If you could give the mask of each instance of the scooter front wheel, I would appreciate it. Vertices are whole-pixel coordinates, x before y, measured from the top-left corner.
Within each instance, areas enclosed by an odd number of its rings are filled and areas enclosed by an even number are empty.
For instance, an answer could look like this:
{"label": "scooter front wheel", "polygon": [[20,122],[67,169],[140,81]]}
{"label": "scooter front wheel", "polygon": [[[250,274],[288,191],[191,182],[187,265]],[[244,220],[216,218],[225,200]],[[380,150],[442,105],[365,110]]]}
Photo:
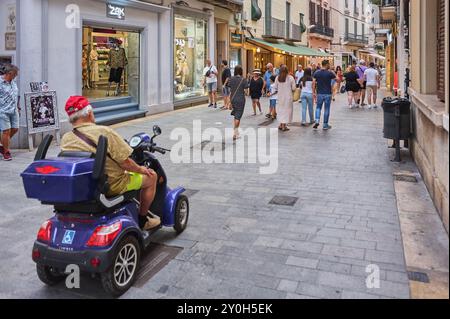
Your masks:
{"label": "scooter front wheel", "polygon": [[65,276],[55,271],[52,267],[38,263],[36,265],[36,269],[38,277],[41,281],[47,285],[52,286],[53,286],[59,283],[64,280]]}
{"label": "scooter front wheel", "polygon": [[131,287],[135,280],[140,259],[140,246],[137,240],[134,236],[128,236],[118,244],[113,260],[113,264],[107,272],[101,274],[101,280],[104,290],[111,295],[115,297],[118,297],[127,291]]}
{"label": "scooter front wheel", "polygon": [[179,234],[184,231],[187,226],[187,224],[189,216],[189,202],[187,196],[183,195],[180,195],[177,202],[176,206],[175,217],[175,222],[174,227],[175,231]]}

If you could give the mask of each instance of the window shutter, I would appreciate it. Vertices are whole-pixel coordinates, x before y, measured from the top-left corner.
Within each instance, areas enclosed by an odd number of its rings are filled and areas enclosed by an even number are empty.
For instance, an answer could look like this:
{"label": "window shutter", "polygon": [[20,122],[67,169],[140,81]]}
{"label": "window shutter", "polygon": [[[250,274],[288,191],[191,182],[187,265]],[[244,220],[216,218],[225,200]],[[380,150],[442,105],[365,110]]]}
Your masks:
{"label": "window shutter", "polygon": [[438,25],[437,40],[437,93],[438,97],[441,101],[445,101],[445,0],[439,0],[439,5],[437,21]]}

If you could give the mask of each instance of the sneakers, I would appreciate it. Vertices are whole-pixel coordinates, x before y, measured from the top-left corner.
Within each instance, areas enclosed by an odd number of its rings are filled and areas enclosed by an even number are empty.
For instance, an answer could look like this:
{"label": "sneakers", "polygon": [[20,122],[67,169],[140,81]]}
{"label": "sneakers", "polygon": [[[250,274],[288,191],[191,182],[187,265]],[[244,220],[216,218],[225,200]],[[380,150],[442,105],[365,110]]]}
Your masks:
{"label": "sneakers", "polygon": [[324,124],[323,130],[329,130],[333,127],[330,125],[326,124],[325,126]]}
{"label": "sneakers", "polygon": [[320,124],[316,122],[313,127],[313,129],[317,129],[318,128]]}
{"label": "sneakers", "polygon": [[211,102],[208,106],[208,108],[213,107],[213,104]]}
{"label": "sneakers", "polygon": [[139,225],[142,230],[150,230],[160,225],[161,223],[161,219],[158,217],[154,217],[149,214],[145,215],[147,216],[139,216]]}
{"label": "sneakers", "polygon": [[12,159],[12,157],[10,151],[4,151],[2,152],[3,156],[3,160],[6,161],[11,161]]}

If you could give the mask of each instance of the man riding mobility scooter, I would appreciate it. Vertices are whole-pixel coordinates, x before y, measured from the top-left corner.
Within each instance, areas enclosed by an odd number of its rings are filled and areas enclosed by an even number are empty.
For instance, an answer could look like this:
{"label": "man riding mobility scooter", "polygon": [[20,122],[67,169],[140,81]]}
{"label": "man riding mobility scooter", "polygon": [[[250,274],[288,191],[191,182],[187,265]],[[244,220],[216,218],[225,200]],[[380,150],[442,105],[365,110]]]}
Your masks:
{"label": "man riding mobility scooter", "polygon": [[53,205],[55,215],[41,225],[33,248],[32,257],[36,264],[38,277],[46,284],[53,286],[65,278],[65,270],[68,265],[77,265],[81,271],[99,275],[104,289],[113,296],[119,296],[129,289],[136,277],[142,252],[150,243],[151,235],[163,226],[174,228],[178,234],[186,228],[189,215],[189,203],[182,187],[171,189],[167,186],[167,177],[160,163],[154,156],[155,151],[163,154],[168,150],[158,147],[154,142],[154,138],[162,133],[158,126],[153,126],[153,138],[144,133],[133,136],[128,144],[133,148],[132,159],[138,164],[154,170],[158,177],[155,198],[149,210],[161,219],[161,225],[149,231],[141,230],[138,222],[139,200],[139,191],[130,191],[112,198],[107,197],[109,187],[105,173],[105,163],[107,155],[108,141],[106,137],[100,135],[96,153],[63,151],[55,158],[45,158],[53,136],[47,135],[39,146],[33,163],[21,174],[27,197],[40,200],[43,205]]}

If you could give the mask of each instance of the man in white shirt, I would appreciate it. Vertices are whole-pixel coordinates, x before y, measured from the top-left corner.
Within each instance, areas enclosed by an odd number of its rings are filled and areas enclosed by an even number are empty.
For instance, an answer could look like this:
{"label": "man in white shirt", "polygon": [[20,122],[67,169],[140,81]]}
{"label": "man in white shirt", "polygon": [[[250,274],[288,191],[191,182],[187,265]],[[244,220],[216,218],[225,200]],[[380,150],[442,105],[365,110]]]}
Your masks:
{"label": "man in white shirt", "polygon": [[[371,61],[369,68],[364,71],[364,79],[367,83],[367,87],[368,99],[369,109],[373,108],[377,108],[377,103],[376,105],[377,97],[377,91],[380,87],[380,77],[379,73],[375,68],[375,64]],[[372,103],[372,99],[373,101],[373,106]]]}
{"label": "man in white shirt", "polygon": [[212,107],[217,108],[216,98],[217,86],[217,77],[218,71],[216,67],[210,62],[212,61],[208,59],[206,62],[206,66],[203,71],[203,73],[209,96],[209,103],[208,107]]}
{"label": "man in white shirt", "polygon": [[300,85],[300,80],[302,79],[304,75],[304,71],[302,65],[298,65],[297,70],[295,73],[295,78],[297,89]]}

